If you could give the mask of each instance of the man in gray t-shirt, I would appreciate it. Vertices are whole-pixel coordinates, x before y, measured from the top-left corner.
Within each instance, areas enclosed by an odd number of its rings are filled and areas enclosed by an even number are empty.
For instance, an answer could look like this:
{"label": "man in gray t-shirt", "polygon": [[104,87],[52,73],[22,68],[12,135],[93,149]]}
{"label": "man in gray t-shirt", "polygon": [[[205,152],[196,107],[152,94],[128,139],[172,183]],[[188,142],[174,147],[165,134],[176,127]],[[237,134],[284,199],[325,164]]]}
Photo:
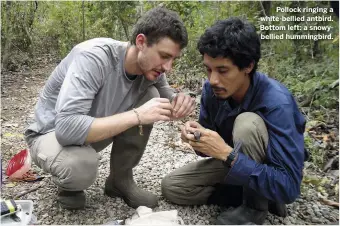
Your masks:
{"label": "man in gray t-shirt", "polygon": [[182,49],[187,45],[188,39],[186,30],[177,13],[161,8],[156,8],[147,12],[136,24],[130,42],[122,42],[107,38],[98,38],[86,41],[75,46],[72,50],[60,63],[52,73],[44,87],[35,109],[35,122],[26,130],[25,135],[34,163],[52,175],[53,182],[58,186],[58,200],[62,207],[70,209],[79,209],[85,207],[85,196],[83,190],[89,187],[96,178],[99,159],[97,152],[112,143],[110,166],[110,173],[105,184],[105,194],[112,197],[122,197],[128,205],[135,208],[139,206],[155,207],[158,200],[156,196],[137,187],[133,179],[132,168],[136,166],[143,154],[154,122],[163,121],[184,117],[192,112],[194,108],[194,99],[182,93],[175,95],[173,91],[168,85],[164,72],[171,70],[174,59],[178,57]]}

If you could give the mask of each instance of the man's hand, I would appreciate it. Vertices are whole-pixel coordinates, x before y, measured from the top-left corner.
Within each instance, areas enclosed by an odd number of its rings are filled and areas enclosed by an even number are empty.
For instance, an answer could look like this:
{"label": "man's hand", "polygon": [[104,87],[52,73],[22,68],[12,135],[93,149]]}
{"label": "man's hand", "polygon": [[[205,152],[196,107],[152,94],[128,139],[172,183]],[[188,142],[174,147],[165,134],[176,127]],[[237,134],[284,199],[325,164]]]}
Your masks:
{"label": "man's hand", "polygon": [[150,124],[159,121],[169,121],[171,116],[172,106],[169,100],[165,98],[153,98],[135,110],[138,112],[140,118],[141,124]]}
{"label": "man's hand", "polygon": [[[224,141],[218,133],[214,131],[207,129],[203,128],[199,123],[192,121],[188,121],[182,128],[182,132],[181,137],[183,141],[190,144],[193,148],[193,149],[211,157],[225,161],[230,153],[232,152],[232,148],[224,142]],[[200,132],[200,137],[198,141],[194,138],[194,133]]]}
{"label": "man's hand", "polygon": [[190,96],[183,93],[178,93],[174,98],[171,103],[173,107],[172,115],[170,116],[175,119],[179,119],[187,116],[194,110],[195,106],[195,98],[190,97]]}

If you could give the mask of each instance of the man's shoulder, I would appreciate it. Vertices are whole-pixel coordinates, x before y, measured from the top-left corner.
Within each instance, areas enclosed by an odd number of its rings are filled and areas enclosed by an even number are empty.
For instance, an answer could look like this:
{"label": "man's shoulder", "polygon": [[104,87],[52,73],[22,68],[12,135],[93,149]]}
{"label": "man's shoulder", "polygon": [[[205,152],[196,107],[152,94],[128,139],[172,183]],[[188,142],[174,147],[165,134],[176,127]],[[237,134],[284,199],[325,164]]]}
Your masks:
{"label": "man's shoulder", "polygon": [[114,47],[118,47],[126,45],[126,42],[119,41],[111,38],[99,37],[101,38],[95,38],[84,41],[76,45],[75,48],[84,49],[82,50],[87,50],[97,46],[97,47],[110,45]]}
{"label": "man's shoulder", "polygon": [[295,102],[293,95],[288,89],[285,85],[274,79],[262,73],[258,73],[254,76],[258,76],[258,82],[256,86],[256,92],[258,101],[267,106],[267,108],[275,108],[284,105],[289,105]]}
{"label": "man's shoulder", "polygon": [[127,42],[118,41],[110,38],[95,38],[83,42],[76,45],[73,49],[73,51],[84,54],[98,55],[102,57],[106,56],[109,57],[118,57],[124,53],[128,44]]}
{"label": "man's shoulder", "polygon": [[126,55],[125,54],[128,43],[119,41],[109,38],[94,38],[80,43],[73,48],[72,52],[74,52],[73,56],[81,55],[85,56],[85,58],[90,60],[95,63],[101,67],[107,67],[111,68],[123,61],[119,60]]}
{"label": "man's shoulder", "polygon": [[[285,85],[274,79],[265,75],[259,83],[258,90],[262,90],[257,92],[257,97],[258,103],[253,104],[253,108],[257,111],[260,112],[264,115],[271,115],[271,117],[266,120],[277,120],[279,116],[282,120],[287,120],[290,118],[295,117],[294,121],[300,125],[304,125],[305,121],[304,117],[300,111],[297,103],[292,93],[288,89]],[[263,74],[259,76],[264,76]]]}

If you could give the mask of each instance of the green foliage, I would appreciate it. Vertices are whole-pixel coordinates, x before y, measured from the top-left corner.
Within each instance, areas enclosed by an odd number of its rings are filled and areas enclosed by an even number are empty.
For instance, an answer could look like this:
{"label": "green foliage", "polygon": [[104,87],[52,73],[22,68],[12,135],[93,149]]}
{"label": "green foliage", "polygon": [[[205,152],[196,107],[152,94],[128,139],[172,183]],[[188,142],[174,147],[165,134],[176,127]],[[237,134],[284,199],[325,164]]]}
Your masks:
{"label": "green foliage", "polygon": [[306,149],[309,150],[311,161],[316,166],[320,168],[322,168],[324,165],[325,151],[313,143],[316,142],[311,137],[307,135],[304,139]]}
{"label": "green foliage", "polygon": [[[181,58],[175,63],[173,73],[170,74],[170,83],[175,83],[179,85],[201,84],[201,80],[206,77],[202,64],[202,57],[197,50],[197,41],[206,29],[218,19],[223,19],[233,16],[245,18],[254,24],[260,33],[264,32],[259,29],[261,24],[266,25],[272,24],[277,25],[297,24],[304,25],[322,25],[329,24],[333,26],[332,32],[333,36],[338,38],[339,28],[337,18],[331,12],[325,15],[333,15],[334,22],[262,22],[259,18],[265,15],[286,16],[294,15],[298,17],[302,13],[276,13],[276,7],[324,7],[329,8],[329,2],[319,2],[273,1],[269,2],[261,1],[146,1],[95,1],[39,2],[1,2],[2,22],[2,52],[3,58],[8,58],[15,49],[32,54],[57,51],[62,59],[70,51],[72,47],[83,40],[98,37],[111,37],[115,39],[128,41],[134,24],[143,13],[152,8],[160,5],[178,12],[187,27],[189,38],[188,46],[183,50]],[[259,70],[284,83],[299,99],[308,100],[305,104],[317,108],[321,106],[328,108],[336,108],[338,104],[338,89],[328,86],[338,79],[338,61],[339,55],[338,48],[339,42],[337,38],[333,40],[262,40],[262,58],[259,64]],[[286,31],[295,35],[301,31]],[[305,16],[313,16],[313,13],[304,13]],[[310,31],[314,34],[318,32]]]}

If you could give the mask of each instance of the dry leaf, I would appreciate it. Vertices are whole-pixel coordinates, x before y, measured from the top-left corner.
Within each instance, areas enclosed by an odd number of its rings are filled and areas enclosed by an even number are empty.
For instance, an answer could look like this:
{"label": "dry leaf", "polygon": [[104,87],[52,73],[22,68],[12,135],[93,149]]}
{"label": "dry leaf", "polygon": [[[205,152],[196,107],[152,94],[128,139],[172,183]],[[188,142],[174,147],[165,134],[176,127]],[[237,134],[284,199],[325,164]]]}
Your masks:
{"label": "dry leaf", "polygon": [[17,133],[4,133],[4,137],[17,137],[22,138],[25,136],[23,134]]}
{"label": "dry leaf", "polygon": [[7,189],[8,188],[12,188],[16,186],[18,184],[15,182],[10,183],[6,184]]}

